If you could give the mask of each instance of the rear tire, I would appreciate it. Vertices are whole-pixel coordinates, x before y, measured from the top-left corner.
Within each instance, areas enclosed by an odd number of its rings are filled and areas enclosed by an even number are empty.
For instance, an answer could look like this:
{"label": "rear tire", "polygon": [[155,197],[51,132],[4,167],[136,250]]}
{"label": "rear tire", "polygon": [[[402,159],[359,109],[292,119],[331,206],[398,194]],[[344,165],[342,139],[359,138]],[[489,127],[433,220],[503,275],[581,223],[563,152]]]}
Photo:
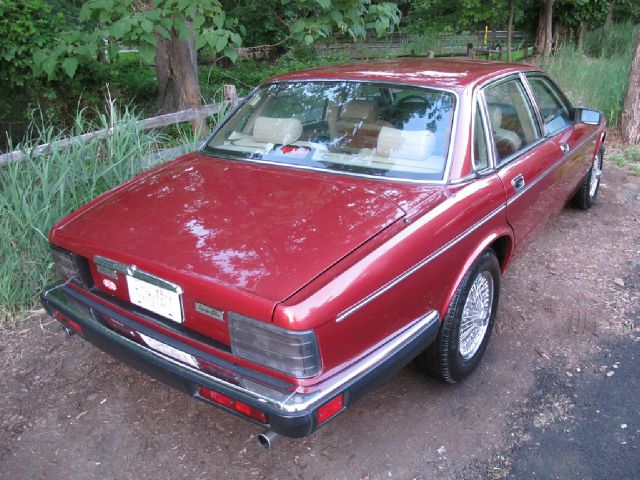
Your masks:
{"label": "rear tire", "polygon": [[603,163],[603,152],[601,149],[594,158],[592,166],[583,179],[581,184],[578,190],[573,197],[572,201],[574,205],[583,210],[587,210],[595,203],[599,189]]}
{"label": "rear tire", "polygon": [[447,383],[456,383],[461,381],[473,372],[480,362],[490,338],[498,306],[500,283],[500,267],[495,252],[491,248],[482,254],[469,269],[455,292],[446,314],[441,324],[439,335],[434,343],[418,357],[418,362],[424,372]]}

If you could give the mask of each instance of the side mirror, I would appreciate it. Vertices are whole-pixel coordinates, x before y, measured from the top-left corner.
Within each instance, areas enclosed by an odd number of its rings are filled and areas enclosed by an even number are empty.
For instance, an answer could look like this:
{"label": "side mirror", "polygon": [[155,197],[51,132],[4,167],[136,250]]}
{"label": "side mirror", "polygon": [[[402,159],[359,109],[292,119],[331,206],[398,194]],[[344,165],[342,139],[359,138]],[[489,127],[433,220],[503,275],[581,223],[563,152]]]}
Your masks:
{"label": "side mirror", "polygon": [[599,125],[602,121],[602,113],[596,110],[589,109],[585,108],[575,108],[575,122],[591,125]]}

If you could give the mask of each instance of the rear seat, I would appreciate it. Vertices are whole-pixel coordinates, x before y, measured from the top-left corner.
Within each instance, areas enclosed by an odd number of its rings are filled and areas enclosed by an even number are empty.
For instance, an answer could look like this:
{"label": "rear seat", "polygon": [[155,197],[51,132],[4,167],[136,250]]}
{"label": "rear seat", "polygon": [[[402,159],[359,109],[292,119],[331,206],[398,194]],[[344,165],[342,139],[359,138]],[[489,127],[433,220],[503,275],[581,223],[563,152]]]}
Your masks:
{"label": "rear seat", "polygon": [[276,118],[272,117],[258,116],[255,120],[251,136],[236,132],[229,137],[229,141],[235,146],[262,148],[267,144],[282,144],[284,145],[296,143],[302,134],[303,128],[300,120],[296,118]]}
{"label": "rear seat", "polygon": [[383,125],[378,136],[375,150],[365,148],[360,151],[360,155],[372,163],[391,164],[400,167],[413,168],[438,172],[443,171],[445,160],[443,156],[433,155],[436,144],[436,138],[434,133],[428,130],[416,131],[405,131]]}
{"label": "rear seat", "polygon": [[359,100],[354,100],[342,105],[338,118],[335,124],[335,130],[337,137],[342,139],[341,145],[357,148],[373,148],[376,144],[378,134],[383,126],[391,126],[388,122],[383,121],[378,118],[379,110],[378,106],[375,101]]}

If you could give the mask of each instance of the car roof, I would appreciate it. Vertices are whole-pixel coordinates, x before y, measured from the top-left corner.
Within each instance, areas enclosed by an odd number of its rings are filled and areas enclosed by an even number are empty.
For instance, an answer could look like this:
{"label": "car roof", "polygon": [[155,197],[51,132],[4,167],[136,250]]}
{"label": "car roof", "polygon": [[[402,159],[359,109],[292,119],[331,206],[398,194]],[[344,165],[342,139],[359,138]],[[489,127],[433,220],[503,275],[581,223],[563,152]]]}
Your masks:
{"label": "car roof", "polygon": [[461,91],[474,85],[504,74],[539,69],[530,65],[502,63],[493,61],[484,61],[465,59],[445,59],[407,58],[383,61],[366,61],[312,68],[288,73],[271,79],[271,81],[319,80],[325,79],[342,80],[378,81],[422,85]]}

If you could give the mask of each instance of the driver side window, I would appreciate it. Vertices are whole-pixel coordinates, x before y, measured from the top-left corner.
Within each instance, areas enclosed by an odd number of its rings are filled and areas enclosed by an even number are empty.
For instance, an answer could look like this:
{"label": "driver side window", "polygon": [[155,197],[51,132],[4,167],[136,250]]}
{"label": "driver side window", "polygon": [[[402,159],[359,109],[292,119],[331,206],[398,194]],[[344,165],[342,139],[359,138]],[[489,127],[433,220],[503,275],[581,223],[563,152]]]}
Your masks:
{"label": "driver side window", "polygon": [[539,76],[529,76],[528,79],[534,99],[538,106],[543,120],[545,136],[553,135],[558,132],[569,126],[572,122],[568,107],[554,87],[546,78]]}

